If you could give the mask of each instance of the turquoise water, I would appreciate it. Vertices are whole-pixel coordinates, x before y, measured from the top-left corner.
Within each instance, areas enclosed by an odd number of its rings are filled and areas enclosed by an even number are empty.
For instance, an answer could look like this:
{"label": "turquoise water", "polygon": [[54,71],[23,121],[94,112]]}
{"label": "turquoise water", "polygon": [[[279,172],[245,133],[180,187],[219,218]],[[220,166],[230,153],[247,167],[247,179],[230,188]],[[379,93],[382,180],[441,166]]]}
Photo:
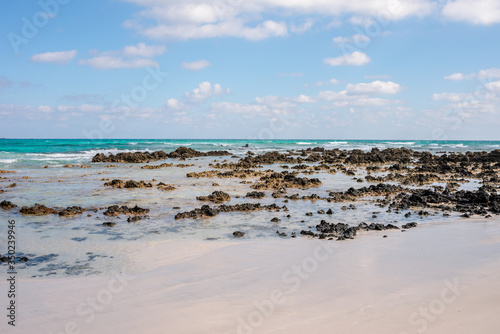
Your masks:
{"label": "turquoise water", "polygon": [[[15,167],[24,167],[36,165],[56,165],[70,163],[88,163],[96,153],[109,153],[162,150],[169,152],[180,146],[186,146],[200,151],[217,150],[227,150],[236,155],[244,154],[249,150],[258,153],[275,150],[282,151],[320,146],[329,149],[337,148],[350,150],[354,149],[369,150],[375,147],[380,149],[405,147],[416,150],[427,150],[432,152],[451,151],[455,152],[476,151],[489,151],[500,148],[500,141],[420,141],[358,140],[259,140],[255,141],[243,140],[209,140],[195,139],[173,140],[168,139],[162,140],[136,139],[94,140],[82,140],[78,139],[68,140],[56,139],[52,140],[26,139],[0,139],[0,168]],[[243,148],[245,144],[249,144],[249,148]]]}

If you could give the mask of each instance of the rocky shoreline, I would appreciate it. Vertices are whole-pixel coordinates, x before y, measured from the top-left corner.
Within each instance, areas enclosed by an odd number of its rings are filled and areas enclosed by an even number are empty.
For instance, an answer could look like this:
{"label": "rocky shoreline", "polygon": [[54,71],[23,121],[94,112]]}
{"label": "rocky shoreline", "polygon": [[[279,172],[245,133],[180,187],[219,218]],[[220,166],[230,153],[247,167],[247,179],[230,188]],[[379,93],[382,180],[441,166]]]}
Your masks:
{"label": "rocky shoreline", "polygon": [[[276,151],[259,154],[248,151],[244,157],[237,159],[228,151],[216,151],[202,152],[184,147],[180,147],[169,153],[163,151],[108,154],[96,153],[91,163],[116,163],[112,167],[125,163],[144,164],[156,161],[175,159],[183,160],[204,157],[222,157],[231,156],[231,160],[214,160],[208,164],[211,169],[199,172],[187,172],[184,177],[196,179],[207,178],[234,179],[234,187],[248,184],[251,189],[243,196],[236,196],[227,191],[217,190],[208,195],[195,196],[197,201],[207,201],[218,205],[205,205],[185,211],[178,210],[173,216],[174,220],[189,219],[209,219],[222,213],[233,212],[245,213],[264,210],[277,212],[288,211],[288,206],[294,206],[295,201],[324,201],[328,203],[347,203],[341,210],[356,209],[356,202],[372,203],[390,213],[402,214],[407,218],[412,216],[421,217],[429,214],[426,210],[441,211],[444,219],[454,212],[466,218],[476,215],[487,219],[500,213],[500,151],[433,154],[404,148],[379,150],[375,148],[370,151],[330,149],[319,147],[281,153]],[[32,206],[23,206],[19,210],[17,205],[4,199],[0,204],[0,209],[18,212],[23,215],[57,215],[63,218],[79,216],[88,211],[88,216],[99,215],[106,217],[127,217],[127,222],[138,222],[154,213],[154,207],[144,208],[137,206],[112,205],[102,208],[84,208],[77,206],[54,208],[37,203]],[[359,231],[405,230],[418,225],[414,221],[399,227],[391,223],[331,223],[322,219],[314,225],[316,230],[301,230],[299,234],[311,238],[343,240],[354,238]],[[111,189],[135,189],[171,191],[179,188],[163,182],[125,179],[103,179],[103,187]],[[350,177],[357,183],[376,183],[341,190],[310,193],[312,189],[329,186],[322,175],[338,173]],[[157,165],[144,165],[139,167],[147,174],[164,169],[166,179],[171,168],[187,168],[195,165],[165,162]],[[266,204],[252,202],[231,204],[234,198],[241,197],[251,200],[273,199],[276,203]],[[459,187],[472,181],[477,181],[480,185],[476,190],[464,190]],[[318,210],[318,214],[333,214],[332,209]],[[103,227],[112,228],[116,222],[102,222]],[[240,238],[246,234],[242,231],[235,231],[234,236]],[[3,174],[15,175],[15,171],[2,171]],[[279,236],[288,236],[283,232],[277,231]],[[308,222],[313,223],[315,218],[307,218]],[[280,222],[276,216],[271,222]],[[305,212],[306,216],[312,217],[312,213]],[[291,238],[298,235],[293,232]],[[307,194],[301,192],[309,190]]]}

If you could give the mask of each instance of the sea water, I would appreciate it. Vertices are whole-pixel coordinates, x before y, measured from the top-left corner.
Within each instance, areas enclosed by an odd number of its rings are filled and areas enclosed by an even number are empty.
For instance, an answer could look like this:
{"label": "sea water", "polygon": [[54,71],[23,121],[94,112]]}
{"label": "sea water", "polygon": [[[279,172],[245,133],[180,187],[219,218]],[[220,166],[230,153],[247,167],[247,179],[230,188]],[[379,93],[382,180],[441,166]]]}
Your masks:
{"label": "sea water", "polygon": [[[176,239],[217,240],[234,240],[232,233],[237,230],[246,232],[245,239],[270,239],[281,238],[275,231],[300,234],[301,230],[313,229],[322,219],[356,225],[362,222],[392,223],[398,226],[413,221],[423,224],[443,222],[442,213],[432,211],[430,216],[422,218],[415,215],[405,218],[402,214],[390,213],[368,200],[359,200],[354,203],[356,210],[341,210],[346,203],[329,203],[325,201],[292,201],[288,203],[271,197],[272,190],[265,190],[266,196],[261,200],[244,198],[252,189],[250,184],[241,184],[239,179],[187,178],[186,173],[210,170],[209,164],[215,160],[236,161],[250,151],[259,154],[271,151],[301,150],[311,147],[370,150],[375,147],[380,149],[405,147],[415,150],[426,150],[434,153],[443,152],[489,151],[500,148],[500,141],[393,141],[343,140],[176,140],[22,140],[0,139],[0,170],[17,172],[1,174],[0,189],[6,191],[0,195],[0,201],[9,200],[20,207],[10,210],[0,210],[0,254],[6,254],[7,224],[9,220],[16,220],[17,251],[34,260],[22,265],[23,273],[28,276],[93,275],[127,266],[138,266],[127,262],[130,252],[138,251],[145,243]],[[189,147],[199,151],[226,150],[236,157],[205,157],[187,160],[182,163],[195,165],[185,168],[170,167],[150,170],[139,168],[145,164],[117,163],[115,168],[108,168],[103,164],[91,164],[92,157],[98,153],[110,153],[163,150],[168,153],[180,146]],[[230,204],[251,203],[286,205],[289,211],[273,212],[264,211],[223,213],[208,219],[174,219],[175,213],[189,211],[207,203],[196,200],[197,196],[208,195],[215,190],[223,190],[232,196]],[[288,194],[298,193],[302,196],[314,194],[327,197],[329,191],[344,191],[351,187],[367,186],[367,182],[357,183],[351,175],[320,173],[300,176],[319,177],[323,184],[319,187],[303,190],[289,189]],[[59,209],[76,205],[89,210],[75,217],[43,216],[28,216],[18,213],[21,206],[32,206],[36,203]],[[126,216],[107,217],[102,214],[106,207],[114,205],[137,205],[151,210],[146,219],[133,223],[127,223]],[[177,189],[173,191],[161,191],[155,187],[142,189],[115,189],[102,186],[107,179],[156,181],[174,185]],[[91,165],[91,168],[66,168],[66,164]],[[333,209],[334,215],[318,215],[316,211]],[[480,184],[471,182],[462,187],[475,190]],[[169,159],[150,164],[171,163],[178,164],[178,160]],[[102,222],[115,222],[115,227],[105,227]],[[364,177],[363,171],[358,171],[355,177]],[[280,170],[278,165],[263,167]],[[275,216],[281,220],[276,223],[270,222]],[[14,188],[6,188],[13,183],[18,185]],[[308,212],[314,213],[312,217],[304,215]],[[220,184],[214,188],[213,182]]]}

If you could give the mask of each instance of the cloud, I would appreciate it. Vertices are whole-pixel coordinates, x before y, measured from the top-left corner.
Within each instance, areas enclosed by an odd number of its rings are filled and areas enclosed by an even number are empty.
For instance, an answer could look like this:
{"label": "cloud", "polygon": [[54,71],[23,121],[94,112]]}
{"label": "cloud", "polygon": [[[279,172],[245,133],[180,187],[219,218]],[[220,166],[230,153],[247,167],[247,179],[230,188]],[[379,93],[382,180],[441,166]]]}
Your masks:
{"label": "cloud", "polygon": [[90,50],[90,53],[95,57],[87,59],[83,59],[78,62],[79,65],[89,65],[100,70],[104,70],[126,68],[158,67],[158,63],[150,58],[160,55],[166,52],[166,47],[161,45],[147,45],[144,43],[140,43],[136,45],[127,46],[122,50],[101,52],[98,50]]}
{"label": "cloud", "polygon": [[209,61],[203,60],[197,60],[199,61],[189,62],[183,62],[181,65],[182,68],[185,69],[196,71],[203,69],[207,67],[211,66],[211,64]]}
{"label": "cloud", "polygon": [[82,112],[99,112],[104,111],[104,106],[100,105],[96,105],[84,104],[79,106],[78,105],[77,109]]}
{"label": "cloud", "polygon": [[116,69],[125,68],[130,68],[153,67],[158,67],[158,63],[150,59],[135,59],[125,60],[120,57],[110,56],[101,56],[88,59],[83,59],[79,61],[79,65],[89,65],[97,69],[102,70]]}
{"label": "cloud", "polygon": [[455,73],[448,76],[445,76],[444,79],[447,80],[458,81],[463,80],[467,77],[462,73]]}
{"label": "cloud", "polygon": [[315,83],[316,86],[322,86],[330,84],[339,84],[340,82],[340,81],[334,78],[331,79],[326,81],[320,81]]}
{"label": "cloud", "polygon": [[296,102],[301,103],[313,103],[316,101],[309,96],[302,94],[293,100]]}
{"label": "cloud", "polygon": [[364,26],[366,27],[371,25],[375,23],[374,19],[370,17],[352,16],[348,21],[349,23],[353,25]]}
{"label": "cloud", "polygon": [[346,89],[348,94],[373,95],[392,95],[397,93],[401,91],[401,87],[399,84],[389,81],[385,81],[387,82],[377,80],[370,83],[347,84]]}
{"label": "cloud", "polygon": [[68,64],[77,54],[77,50],[70,50],[72,51],[67,51],[49,52],[37,54],[33,55],[30,59],[31,62],[52,63],[63,65]]}
{"label": "cloud", "polygon": [[296,33],[300,34],[305,32],[311,30],[314,24],[314,20],[310,19],[308,19],[303,23],[298,25],[292,24],[290,28],[290,30],[292,33]]}
{"label": "cloud", "polygon": [[481,70],[477,74],[479,78],[483,79],[487,79],[500,78],[500,68],[489,68],[491,69]]}
{"label": "cloud", "polygon": [[171,108],[172,109],[179,110],[183,108],[184,106],[184,104],[180,101],[176,99],[172,98],[169,98],[166,103],[167,107]]}
{"label": "cloud", "polygon": [[38,107],[38,111],[39,111],[43,113],[50,113],[54,112],[53,108],[47,105],[41,105]]}
{"label": "cloud", "polygon": [[278,22],[271,20],[264,21],[253,27],[245,26],[242,20],[233,20],[231,21],[226,21],[214,24],[194,25],[169,25],[161,24],[153,27],[145,28],[140,28],[143,35],[149,38],[157,40],[172,39],[197,39],[219,37],[238,37],[247,39],[252,41],[256,41],[272,37],[288,35],[287,25],[283,22]]}
{"label": "cloud", "polygon": [[152,58],[156,56],[160,55],[166,52],[166,47],[162,45],[153,45],[149,46],[144,43],[140,43],[136,46],[132,45],[130,46],[126,46],[123,51],[124,56],[135,56],[148,58]]}
{"label": "cloud", "polygon": [[445,80],[449,80],[458,81],[472,78],[477,77],[481,79],[493,79],[500,78],[500,68],[489,68],[491,69],[480,70],[479,72],[475,73],[468,74],[466,75],[462,73],[455,73],[444,77]]}
{"label": "cloud", "polygon": [[264,117],[268,116],[271,112],[268,106],[256,104],[247,104],[227,102],[216,102],[212,104],[212,112],[216,113],[220,113],[225,112],[223,113],[241,114],[245,118],[253,118],[257,116]]}
{"label": "cloud", "polygon": [[335,58],[325,58],[323,63],[333,66],[343,66],[347,65],[352,66],[361,66],[366,64],[370,62],[371,60],[365,53],[358,51],[354,52],[350,54],[346,54]]}
{"label": "cloud", "polygon": [[318,93],[316,100],[319,101],[330,102],[325,106],[328,108],[339,108],[360,107],[386,107],[397,104],[403,103],[402,101],[382,98],[378,97],[372,97],[375,95],[393,95],[401,91],[402,87],[398,84],[390,81],[385,82],[381,81],[374,81],[370,83],[347,84],[345,90],[339,91],[322,91]]}
{"label": "cloud", "polygon": [[495,82],[490,82],[486,84],[485,85],[485,89],[491,93],[498,97],[500,96],[500,81],[493,81]]}
{"label": "cloud", "polygon": [[205,100],[210,98],[214,96],[219,96],[225,94],[229,94],[231,89],[223,89],[220,84],[216,84],[212,85],[210,82],[206,81],[199,84],[199,87],[185,93],[185,97],[190,100],[199,101]]}
{"label": "cloud", "polygon": [[455,1],[447,1],[447,2],[442,10],[442,15],[447,19],[451,21],[463,21],[475,24],[488,25],[496,23],[500,23],[500,0],[457,0]]}
{"label": "cloud", "polygon": [[[389,20],[398,20],[413,16],[421,17],[431,13],[435,7],[430,0],[401,0],[388,3],[384,1],[375,1],[363,2],[348,0],[327,1],[323,0],[294,1],[280,0],[230,1],[195,0],[121,0],[133,3],[143,8],[135,14],[133,18],[124,22],[124,26],[137,31],[144,36],[153,39],[191,39],[225,37],[236,37],[251,40],[259,40],[271,37],[286,36],[289,32],[299,34],[310,30],[314,25],[313,15],[336,17],[347,14],[354,15],[350,22],[366,23],[366,18],[378,16],[382,11]],[[278,13],[283,13],[281,17],[276,18]],[[268,19],[273,12],[273,20]],[[288,24],[282,20],[287,20]]]}
{"label": "cloud", "polygon": [[370,42],[370,38],[368,36],[361,34],[356,34],[349,37],[344,37],[340,36],[333,38],[333,42],[334,42],[340,45],[348,43],[353,43],[356,45],[365,45]]}
{"label": "cloud", "polygon": [[438,101],[447,101],[456,102],[461,101],[467,99],[470,95],[471,94],[463,93],[437,93],[433,94],[432,99]]}

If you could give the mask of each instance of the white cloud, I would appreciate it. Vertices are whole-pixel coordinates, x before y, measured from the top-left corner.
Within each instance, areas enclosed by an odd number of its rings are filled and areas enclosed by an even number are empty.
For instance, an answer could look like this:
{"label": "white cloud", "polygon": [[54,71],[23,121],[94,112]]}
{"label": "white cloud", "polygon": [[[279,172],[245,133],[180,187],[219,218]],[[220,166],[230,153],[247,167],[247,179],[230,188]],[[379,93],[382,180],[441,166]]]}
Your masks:
{"label": "white cloud", "polygon": [[183,105],[184,106],[182,102],[176,99],[172,98],[170,98],[166,103],[167,107],[177,110],[182,109]]}
{"label": "white cloud", "polygon": [[[143,35],[153,39],[184,39],[207,38],[226,36],[238,37],[253,40],[258,40],[275,36],[285,36],[289,31],[293,33],[302,33],[311,29],[314,22],[311,16],[316,15],[339,17],[346,14],[354,15],[350,22],[366,23],[368,18],[377,16],[384,12],[386,19],[397,20],[412,16],[420,17],[429,14],[435,7],[430,0],[402,0],[389,2],[381,0],[364,2],[348,0],[337,0],[333,1],[321,0],[268,0],[234,1],[190,0],[121,0],[134,3],[145,8],[135,15],[133,19],[124,22],[125,27],[137,30]],[[283,13],[282,17],[290,22],[289,27],[283,22],[266,20],[270,13]]]}
{"label": "white cloud", "polygon": [[322,86],[330,84],[339,84],[340,82],[340,81],[334,78],[331,79],[326,81],[320,81],[315,83],[316,86]]}
{"label": "white cloud", "polygon": [[316,101],[313,99],[309,96],[302,94],[295,98],[294,100],[299,103],[313,103]]}
{"label": "white cloud", "polygon": [[35,62],[50,63],[54,63],[63,65],[68,63],[77,55],[77,51],[75,50],[70,50],[72,51],[67,51],[49,52],[37,54],[33,55],[30,59],[30,61]]}
{"label": "white cloud", "polygon": [[364,27],[369,26],[375,23],[374,19],[370,17],[354,16],[353,16],[347,21],[351,24],[353,25],[366,26]]}
{"label": "white cloud", "polygon": [[217,102],[212,104],[212,112],[216,112],[219,113],[223,112],[228,113],[241,114],[245,118],[253,118],[257,116],[263,117],[264,116],[268,116],[271,112],[268,106],[256,104],[247,104],[227,102]]}
{"label": "white cloud", "polygon": [[79,106],[78,105],[77,109],[82,112],[100,112],[104,110],[104,106],[100,105],[94,105],[84,104]]}
{"label": "white cloud", "polygon": [[464,93],[437,93],[433,94],[432,99],[438,101],[447,101],[456,102],[464,100],[470,96],[470,94]]}
{"label": "white cloud", "polygon": [[59,105],[58,107],[57,105],[57,110],[61,112],[65,112],[70,111],[75,109],[75,107],[70,105]]}
{"label": "white cloud", "polygon": [[197,71],[205,68],[211,66],[211,64],[209,61],[203,60],[198,60],[200,61],[188,62],[183,62],[181,65],[181,67],[185,69]]}
{"label": "white cloud", "polygon": [[231,89],[223,89],[220,84],[216,84],[212,85],[210,82],[206,81],[199,84],[199,86],[193,90],[185,93],[185,97],[191,100],[195,100],[199,101],[208,99],[214,96],[219,96],[225,94],[229,94]]}
{"label": "white cloud", "polygon": [[47,105],[41,105],[38,107],[38,111],[45,113],[50,113],[54,112],[53,108]]}
{"label": "white cloud", "polygon": [[144,43],[140,43],[136,45],[127,46],[122,50],[101,52],[98,50],[90,50],[90,54],[94,56],[93,58],[79,60],[79,65],[89,65],[100,70],[104,70],[126,68],[158,67],[158,63],[150,58],[160,55],[166,52],[166,47],[161,45],[147,45]]}
{"label": "white cloud", "polygon": [[142,33],[149,38],[162,40],[167,39],[195,39],[219,37],[239,37],[254,41],[265,39],[270,37],[285,36],[288,34],[287,25],[283,22],[278,22],[270,20],[265,21],[253,27],[245,26],[242,20],[233,20],[213,24],[195,25],[168,25],[162,24],[157,26],[141,29]]}
{"label": "white cloud", "polygon": [[312,19],[308,19],[303,23],[298,25],[292,24],[290,31],[293,33],[303,33],[307,31],[311,30],[312,26],[314,25],[314,21]]}
{"label": "white cloud", "polygon": [[361,34],[356,34],[349,37],[344,37],[340,36],[333,38],[333,42],[334,42],[340,45],[348,43],[353,43],[356,45],[365,45],[370,42],[370,38],[368,36]]}
{"label": "white cloud", "polygon": [[457,0],[455,1],[448,1],[442,10],[442,15],[447,19],[451,21],[464,21],[476,24],[489,25],[489,24],[500,23],[500,0]]}
{"label": "white cloud", "polygon": [[399,84],[389,81],[377,81],[379,80],[368,83],[349,84],[345,87],[348,94],[373,95],[392,95],[397,93],[401,91],[401,87]]}
{"label": "white cloud", "polygon": [[500,68],[489,68],[491,69],[480,70],[479,72],[475,73],[468,74],[466,75],[462,73],[455,73],[444,77],[445,80],[452,80],[457,81],[474,78],[474,77],[478,77],[481,79],[493,79],[500,78]]}
{"label": "white cloud", "polygon": [[490,82],[486,84],[485,85],[486,90],[491,93],[497,96],[497,97],[500,96],[500,81],[493,81],[495,82]]}
{"label": "white cloud", "polygon": [[160,55],[166,52],[166,47],[162,45],[153,45],[149,46],[144,43],[140,43],[136,46],[132,45],[130,46],[126,46],[123,51],[123,52],[125,56],[135,56],[148,58],[152,58],[156,56]]}
{"label": "white cloud", "polygon": [[387,106],[393,104],[399,104],[403,102],[396,100],[391,100],[387,99],[370,97],[367,95],[358,95],[356,94],[352,95],[347,92],[347,89],[339,92],[331,91],[323,91],[318,94],[318,99],[331,102],[331,107],[340,108],[345,108],[353,106],[366,107]]}
{"label": "white cloud", "polygon": [[356,51],[351,54],[347,54],[334,58],[326,58],[324,59],[324,63],[332,66],[342,66],[346,65],[355,66],[359,66],[364,65],[370,62],[371,60],[365,53],[358,51]]}
{"label": "white cloud", "polygon": [[500,78],[500,68],[489,68],[491,69],[484,70],[480,70],[478,73],[478,77],[482,79],[495,78]]}
{"label": "white cloud", "polygon": [[445,80],[449,80],[458,81],[463,80],[467,77],[462,73],[455,73],[444,77]]}
{"label": "white cloud", "polygon": [[121,57],[109,56],[101,56],[88,59],[83,59],[79,61],[79,65],[89,65],[97,69],[102,70],[116,69],[125,68],[130,68],[153,67],[158,67],[158,63],[156,61],[149,59],[122,59]]}

